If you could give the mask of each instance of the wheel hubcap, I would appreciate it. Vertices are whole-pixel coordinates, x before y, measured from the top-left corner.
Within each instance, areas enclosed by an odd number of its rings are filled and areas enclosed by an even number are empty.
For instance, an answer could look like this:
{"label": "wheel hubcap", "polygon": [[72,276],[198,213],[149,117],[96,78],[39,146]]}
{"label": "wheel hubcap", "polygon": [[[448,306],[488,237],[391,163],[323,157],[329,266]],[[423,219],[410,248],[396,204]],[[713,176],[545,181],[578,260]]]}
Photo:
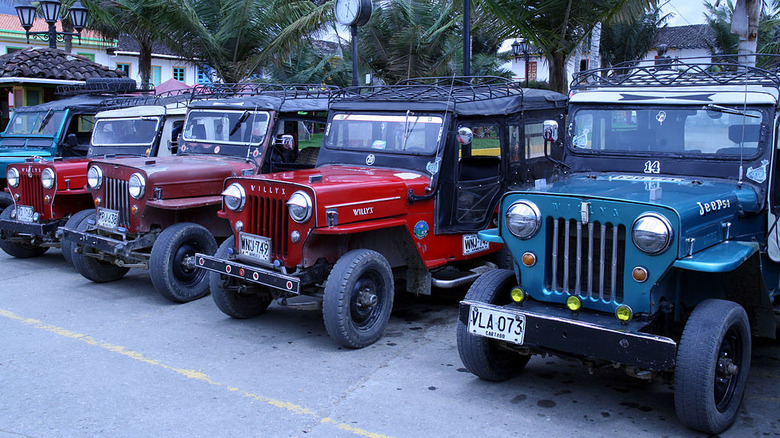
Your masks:
{"label": "wheel hubcap", "polygon": [[381,292],[383,285],[381,279],[376,272],[371,271],[363,274],[355,284],[351,293],[350,306],[351,319],[359,327],[370,327],[378,318],[381,311]]}
{"label": "wheel hubcap", "polygon": [[717,410],[723,412],[729,408],[735,395],[740,375],[740,368],[738,364],[742,362],[742,340],[738,331],[732,327],[726,334],[720,345],[716,366],[714,384],[714,393]]}
{"label": "wheel hubcap", "polygon": [[194,255],[198,250],[191,244],[185,244],[178,248],[174,256],[173,269],[175,277],[178,281],[185,285],[189,285],[197,282],[202,273],[201,271],[195,268],[195,259]]}

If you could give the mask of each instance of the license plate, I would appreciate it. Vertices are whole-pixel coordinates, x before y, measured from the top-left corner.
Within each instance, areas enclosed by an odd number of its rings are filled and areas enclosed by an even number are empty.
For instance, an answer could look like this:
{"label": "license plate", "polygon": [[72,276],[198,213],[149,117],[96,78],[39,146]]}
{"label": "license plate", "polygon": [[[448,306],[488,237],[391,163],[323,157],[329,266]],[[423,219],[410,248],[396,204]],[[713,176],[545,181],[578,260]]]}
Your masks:
{"label": "license plate", "polygon": [[114,230],[118,224],[118,220],[119,212],[115,210],[100,208],[99,207],[97,215],[97,223],[98,227]]}
{"label": "license plate", "polygon": [[16,220],[23,222],[33,222],[34,208],[30,206],[26,206],[18,205],[16,208]]}
{"label": "license plate", "polygon": [[468,328],[470,333],[477,335],[506,341],[518,344],[523,344],[524,340],[525,326],[525,315],[518,315],[506,312],[471,305]]}
{"label": "license plate", "polygon": [[267,263],[270,263],[271,259],[271,239],[266,237],[240,233],[239,236],[239,255],[247,257],[251,259]]}
{"label": "license plate", "polygon": [[479,239],[478,234],[467,234],[463,236],[463,256],[483,251],[488,250],[490,246],[489,242]]}

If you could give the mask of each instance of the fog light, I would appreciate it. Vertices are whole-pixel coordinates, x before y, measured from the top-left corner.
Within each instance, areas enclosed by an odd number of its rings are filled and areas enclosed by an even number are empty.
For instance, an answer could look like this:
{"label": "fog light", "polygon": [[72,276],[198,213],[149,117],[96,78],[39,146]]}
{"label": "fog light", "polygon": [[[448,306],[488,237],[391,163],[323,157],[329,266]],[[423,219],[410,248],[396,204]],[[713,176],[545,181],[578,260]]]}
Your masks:
{"label": "fog light", "polygon": [[94,205],[97,206],[95,207],[100,206],[101,202],[102,201],[100,197],[96,197],[94,200]]}
{"label": "fog light", "polygon": [[138,213],[138,209],[139,210],[137,205],[133,205],[130,210],[133,215],[135,215]]}
{"label": "fog light", "polygon": [[297,243],[300,242],[300,237],[301,239],[300,233],[297,231],[293,231],[290,236],[291,240],[293,243]]}
{"label": "fog light", "polygon": [[16,219],[16,209],[13,209],[10,214],[10,218],[12,219]]}
{"label": "fog light", "polygon": [[626,322],[630,321],[633,315],[633,310],[627,305],[623,304],[618,306],[615,312],[617,319],[622,322]]}
{"label": "fog light", "polygon": [[40,219],[40,214],[36,212],[36,213],[33,214],[33,220],[34,222],[38,222]]}
{"label": "fog light", "polygon": [[632,274],[633,279],[638,282],[641,283],[647,280],[648,276],[648,272],[644,267],[638,266],[633,269]]}
{"label": "fog light", "polygon": [[580,297],[573,295],[572,295],[568,297],[566,301],[566,305],[569,309],[570,310],[574,312],[578,311],[581,307],[582,305],[582,301]]}
{"label": "fog light", "polygon": [[241,232],[242,231],[244,226],[242,221],[236,221],[235,225],[235,229],[237,232]]}
{"label": "fog light", "polygon": [[50,203],[51,199],[52,198],[48,195],[45,195],[44,198],[44,202],[48,204]]}
{"label": "fog light", "polygon": [[512,289],[510,294],[513,301],[517,303],[522,303],[520,302],[524,301],[525,295],[524,291],[519,287],[516,287]]}
{"label": "fog light", "polygon": [[524,265],[528,267],[532,267],[535,265],[536,261],[536,255],[531,252],[525,252],[522,256],[522,261]]}

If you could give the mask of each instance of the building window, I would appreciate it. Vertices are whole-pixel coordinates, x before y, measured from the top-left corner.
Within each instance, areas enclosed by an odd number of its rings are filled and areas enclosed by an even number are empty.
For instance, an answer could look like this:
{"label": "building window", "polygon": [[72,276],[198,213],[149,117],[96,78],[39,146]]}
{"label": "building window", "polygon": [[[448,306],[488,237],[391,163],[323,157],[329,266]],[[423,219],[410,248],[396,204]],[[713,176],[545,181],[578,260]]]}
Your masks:
{"label": "building window", "polygon": [[153,65],[152,67],[151,76],[151,80],[154,86],[159,86],[161,83],[162,71],[162,67]]}
{"label": "building window", "polygon": [[93,62],[95,62],[95,54],[93,53],[87,53],[77,52],[76,54],[84,57],[88,59]]}
{"label": "building window", "polygon": [[197,84],[209,84],[212,82],[210,76],[211,68],[207,66],[197,67]]}
{"label": "building window", "polygon": [[187,81],[186,80],[186,69],[183,67],[173,67],[173,78],[178,81],[183,82]]}
{"label": "building window", "polygon": [[116,65],[116,69],[124,71],[127,77],[131,77],[131,64],[127,63],[117,63]]}

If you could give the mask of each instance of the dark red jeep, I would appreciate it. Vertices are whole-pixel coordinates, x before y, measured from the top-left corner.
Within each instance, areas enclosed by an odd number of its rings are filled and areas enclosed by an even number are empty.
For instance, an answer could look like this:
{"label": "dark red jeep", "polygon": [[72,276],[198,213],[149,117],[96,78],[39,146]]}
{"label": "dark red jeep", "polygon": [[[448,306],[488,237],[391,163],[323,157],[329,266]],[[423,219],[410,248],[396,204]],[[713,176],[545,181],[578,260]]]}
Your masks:
{"label": "dark red jeep", "polygon": [[544,179],[554,167],[542,134],[545,119],[563,120],[566,96],[553,92],[520,88],[520,84],[499,78],[445,78],[411,80],[400,85],[356,88],[343,91],[332,100],[325,136],[315,169],[256,176],[235,176],[226,180],[223,195],[224,210],[234,231],[214,255],[202,250],[196,256],[199,267],[211,271],[211,294],[221,311],[234,318],[249,318],[263,313],[273,299],[305,294],[323,298],[323,314],[327,331],[337,343],[353,348],[365,347],[381,337],[392,310],[395,280],[405,280],[407,292],[430,294],[432,285],[444,288],[467,284],[477,277],[471,269],[502,246],[481,241],[475,233],[489,226],[495,217],[498,198],[509,187],[526,187]]}
{"label": "dark red jeep", "polygon": [[[194,252],[214,252],[217,248],[215,237],[223,238],[231,234],[229,223],[216,215],[221,205],[221,192],[225,178],[243,175],[248,176],[280,169],[299,169],[309,167],[307,154],[299,151],[299,146],[326,121],[328,97],[333,89],[312,85],[232,84],[206,90],[197,90],[190,103],[177,156],[155,158],[103,159],[91,161],[87,175],[87,186],[92,195],[96,210],[78,224],[61,228],[65,238],[74,244],[73,265],[85,277],[98,283],[120,279],[131,267],[149,269],[152,283],[162,295],[176,302],[187,302],[208,294],[208,277],[195,267]],[[200,92],[207,93],[208,100],[199,99]],[[224,98],[214,99],[221,92]]]}
{"label": "dark red jeep", "polygon": [[[73,226],[94,211],[89,209],[93,204],[92,195],[86,190],[87,166],[91,159],[100,156],[112,157],[133,156],[159,156],[170,155],[183,123],[189,94],[174,93],[152,97],[125,97],[103,101],[102,106],[113,109],[102,111],[94,115],[94,127],[86,158],[77,158],[45,160],[30,158],[23,163],[10,165],[8,169],[8,185],[14,204],[0,214],[0,247],[9,255],[20,258],[40,256],[52,247],[61,247],[61,242],[56,232],[61,225]],[[72,249],[66,242],[62,249],[63,255],[70,264]]]}

